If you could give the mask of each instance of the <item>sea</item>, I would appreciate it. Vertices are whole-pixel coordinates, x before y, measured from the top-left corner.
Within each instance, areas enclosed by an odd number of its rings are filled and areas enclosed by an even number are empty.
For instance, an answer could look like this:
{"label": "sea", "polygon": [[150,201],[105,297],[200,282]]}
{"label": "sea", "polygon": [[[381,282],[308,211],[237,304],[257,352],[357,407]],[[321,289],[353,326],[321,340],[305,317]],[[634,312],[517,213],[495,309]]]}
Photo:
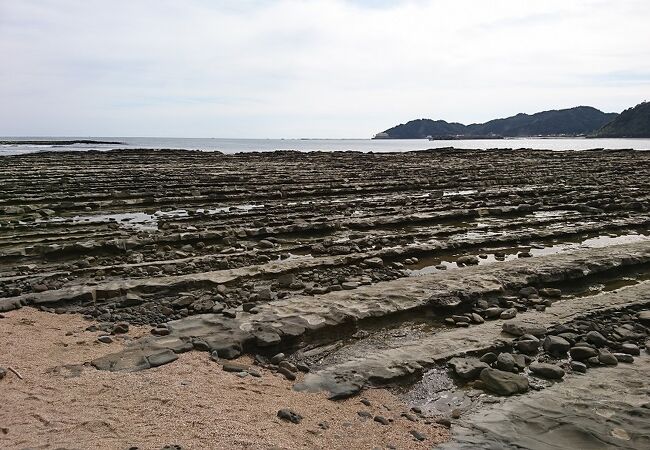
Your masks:
{"label": "sea", "polygon": [[451,147],[462,149],[534,149],[559,151],[566,150],[619,149],[650,150],[650,139],[607,139],[571,138],[522,138],[471,140],[441,140],[431,141],[424,139],[412,139],[408,140],[388,139],[377,140],[369,139],[237,139],[215,138],[172,138],[150,137],[44,137],[0,137],[0,141],[56,141],[85,140],[118,142],[118,144],[78,144],[64,145],[56,144],[40,145],[15,143],[9,144],[0,144],[0,156],[14,155],[46,151],[79,151],[147,148],[148,149],[181,149],[207,151],[218,151],[228,154],[243,152],[266,152],[280,150],[315,151],[399,152]]}

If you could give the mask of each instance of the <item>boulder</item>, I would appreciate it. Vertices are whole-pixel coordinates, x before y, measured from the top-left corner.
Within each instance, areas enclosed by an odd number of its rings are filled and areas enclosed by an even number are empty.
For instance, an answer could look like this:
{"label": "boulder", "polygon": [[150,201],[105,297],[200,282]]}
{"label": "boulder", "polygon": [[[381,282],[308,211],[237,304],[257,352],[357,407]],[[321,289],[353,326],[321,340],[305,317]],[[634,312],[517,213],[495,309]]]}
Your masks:
{"label": "boulder", "polygon": [[586,334],[585,338],[586,342],[587,342],[594,345],[598,347],[601,347],[606,345],[608,341],[602,334],[597,331],[591,331]]}
{"label": "boulder", "polygon": [[486,368],[481,372],[480,377],[488,390],[500,395],[511,395],[521,393],[525,393],[529,388],[529,384],[528,380],[525,376],[490,368]]}

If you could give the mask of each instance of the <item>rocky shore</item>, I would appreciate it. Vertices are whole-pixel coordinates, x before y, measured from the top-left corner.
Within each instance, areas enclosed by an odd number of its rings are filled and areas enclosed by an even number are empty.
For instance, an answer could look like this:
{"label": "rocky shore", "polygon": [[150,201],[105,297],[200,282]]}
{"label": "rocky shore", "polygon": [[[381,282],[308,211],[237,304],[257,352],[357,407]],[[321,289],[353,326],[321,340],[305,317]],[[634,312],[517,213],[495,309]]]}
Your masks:
{"label": "rocky shore", "polygon": [[[269,448],[429,448],[451,437],[445,447],[552,448],[563,440],[550,432],[559,422],[577,448],[647,448],[648,430],[643,420],[621,419],[616,427],[577,407],[549,406],[541,418],[525,413],[533,400],[544,403],[554,391],[571,398],[594,377],[607,380],[607,370],[632,379],[638,364],[647,364],[650,311],[650,153],[629,151],[554,152],[523,150],[444,150],[390,154],[273,152],[229,155],[182,151],[129,150],[102,152],[59,152],[0,157],[0,344],[12,351],[0,353],[0,389],[10,391],[9,405],[0,409],[0,442],[13,449],[48,444],[91,449],[90,434],[98,432],[111,448],[160,448],[171,444],[187,448],[211,448],[230,423],[261,423],[258,432],[236,429],[250,437],[226,437],[226,447]],[[202,385],[184,405],[182,390],[169,395],[186,427],[191,409],[227,399],[209,438],[185,429],[171,425],[158,439],[128,428],[128,420],[115,417],[115,406],[127,417],[153,405],[134,390],[150,379],[162,385]],[[87,424],[82,417],[51,406],[65,397],[87,409],[112,416]],[[504,420],[519,421],[512,434],[488,424],[498,405],[504,405]],[[100,411],[81,399],[95,382],[106,387],[97,394]],[[7,411],[27,401],[32,409],[28,420]],[[134,400],[124,404],[110,392],[112,385]],[[533,438],[539,420],[548,431],[548,439]],[[649,412],[647,403],[634,405],[637,418]],[[649,382],[641,379],[634,388],[647,393]],[[61,387],[47,394],[39,383]],[[264,428],[274,428],[267,442]],[[41,392],[31,399],[29,389]]]}

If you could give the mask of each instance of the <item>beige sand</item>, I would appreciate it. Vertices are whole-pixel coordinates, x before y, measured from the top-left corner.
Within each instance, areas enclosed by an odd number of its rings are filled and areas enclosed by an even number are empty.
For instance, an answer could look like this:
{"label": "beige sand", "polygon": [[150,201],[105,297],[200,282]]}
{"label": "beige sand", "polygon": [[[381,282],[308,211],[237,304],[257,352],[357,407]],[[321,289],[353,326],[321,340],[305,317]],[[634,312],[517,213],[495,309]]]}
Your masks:
{"label": "beige sand", "polygon": [[[190,352],[169,365],[136,373],[108,373],[84,366],[80,372],[69,366],[84,363],[95,357],[123,348],[124,342],[122,338],[111,344],[99,344],[95,338],[100,334],[83,331],[90,323],[75,315],[55,315],[27,308],[5,314],[0,321],[0,367],[13,367],[23,376],[22,381],[10,371],[0,383],[0,449],[26,448],[125,449],[134,446],[143,449],[157,449],[168,444],[179,444],[185,449],[272,448],[339,448],[356,449],[394,446],[398,448],[431,448],[432,444],[449,439],[447,430],[438,426],[411,422],[399,415],[408,408],[387,390],[370,390],[363,395],[373,403],[371,407],[363,406],[357,398],[339,402],[328,401],[322,394],[299,393],[291,390],[291,382],[262,369],[262,378],[247,377],[243,379],[222,370],[219,364],[210,361],[206,353]],[[305,419],[298,425],[281,421],[275,416],[279,408],[290,408],[302,415]],[[395,420],[387,426],[359,417],[357,413],[361,409]],[[429,438],[422,443],[413,439],[409,430],[417,430]],[[146,329],[132,329],[130,337],[145,333]],[[322,430],[317,425],[327,421],[330,429]]]}

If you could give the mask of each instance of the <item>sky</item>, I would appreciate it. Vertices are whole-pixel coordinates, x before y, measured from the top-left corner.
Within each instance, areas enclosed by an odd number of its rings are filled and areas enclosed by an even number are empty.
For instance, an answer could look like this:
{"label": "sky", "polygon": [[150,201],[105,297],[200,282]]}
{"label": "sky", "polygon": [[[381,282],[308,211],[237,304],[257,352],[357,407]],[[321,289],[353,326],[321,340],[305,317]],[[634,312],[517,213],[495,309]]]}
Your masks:
{"label": "sky", "polygon": [[518,114],[585,105],[616,113],[650,98],[650,1],[646,0],[394,0],[0,0],[0,136],[135,136],[253,138],[364,138],[410,119],[427,118],[472,123]]}

